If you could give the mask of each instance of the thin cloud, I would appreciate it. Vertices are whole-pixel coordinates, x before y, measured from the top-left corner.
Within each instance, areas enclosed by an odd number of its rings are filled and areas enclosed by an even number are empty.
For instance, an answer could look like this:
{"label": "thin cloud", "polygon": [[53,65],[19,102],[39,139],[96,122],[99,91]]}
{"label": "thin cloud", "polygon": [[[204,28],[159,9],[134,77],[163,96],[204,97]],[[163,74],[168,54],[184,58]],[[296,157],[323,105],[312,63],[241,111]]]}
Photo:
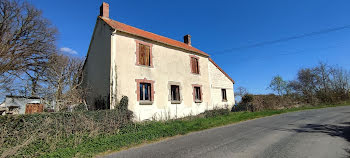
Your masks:
{"label": "thin cloud", "polygon": [[74,55],[78,54],[77,51],[76,51],[72,49],[67,47],[62,47],[64,48],[60,48],[60,51],[65,53],[74,54]]}

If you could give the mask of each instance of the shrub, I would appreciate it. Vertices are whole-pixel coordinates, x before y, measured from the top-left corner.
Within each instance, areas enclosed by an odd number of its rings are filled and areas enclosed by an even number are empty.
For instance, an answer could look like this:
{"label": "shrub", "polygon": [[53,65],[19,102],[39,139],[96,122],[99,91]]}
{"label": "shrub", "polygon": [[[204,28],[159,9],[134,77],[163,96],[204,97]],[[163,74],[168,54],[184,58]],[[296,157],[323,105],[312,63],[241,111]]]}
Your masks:
{"label": "shrub", "polygon": [[[35,157],[39,156],[43,153],[49,153],[63,147],[73,147],[78,145],[85,140],[99,135],[110,134],[114,134],[119,132],[121,128],[126,126],[131,123],[132,117],[132,111],[117,109],[115,110],[85,111],[53,113],[28,114],[22,115],[10,115],[0,116],[0,157],[7,157],[11,156],[24,157]],[[123,105],[127,110],[127,103]]]}
{"label": "shrub", "polygon": [[227,115],[229,114],[229,110],[227,109],[215,109],[211,110],[206,110],[204,113],[204,117],[208,118],[210,117],[214,117],[222,115]]}
{"label": "shrub", "polygon": [[272,94],[264,95],[252,95],[248,94],[248,95],[243,96],[241,102],[236,106],[232,108],[232,111],[250,111],[255,112],[253,111],[269,110],[282,109],[284,108],[297,107],[303,104],[294,97],[296,96],[280,96]]}
{"label": "shrub", "polygon": [[127,119],[130,120],[134,119],[133,118],[133,112],[128,109],[128,98],[127,96],[123,96],[117,108],[121,113],[125,114]]}
{"label": "shrub", "polygon": [[239,104],[232,107],[231,112],[247,111],[249,111],[250,108],[251,110],[251,107],[247,104],[240,104],[242,103]]}
{"label": "shrub", "polygon": [[73,111],[87,111],[87,106],[85,104],[81,103],[82,104],[79,104],[73,107]]}

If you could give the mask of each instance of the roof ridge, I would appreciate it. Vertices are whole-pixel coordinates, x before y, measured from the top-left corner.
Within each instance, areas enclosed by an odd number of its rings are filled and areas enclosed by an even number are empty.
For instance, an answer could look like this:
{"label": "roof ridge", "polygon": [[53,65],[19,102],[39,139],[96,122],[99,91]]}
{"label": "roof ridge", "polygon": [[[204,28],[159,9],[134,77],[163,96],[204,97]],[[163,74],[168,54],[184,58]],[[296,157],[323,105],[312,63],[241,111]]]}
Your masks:
{"label": "roof ridge", "polygon": [[[171,40],[175,40],[174,41],[182,43],[183,42],[167,37],[166,37],[162,35],[156,34],[152,32],[141,29],[134,26],[129,25],[122,22],[121,22],[111,19],[108,20],[115,21],[121,24],[126,25],[135,29],[141,30],[148,33],[158,36],[163,36],[161,37],[167,38]],[[105,17],[100,17],[103,18]]]}
{"label": "roof ridge", "polygon": [[180,41],[176,40],[160,35],[147,31],[126,24],[112,19],[99,16],[97,17],[101,19],[105,22],[111,27],[119,31],[123,32],[137,36],[152,40],[158,42],[175,47],[184,49],[188,51],[196,52],[197,53],[205,56],[208,57],[209,61],[213,63],[229,80],[233,82],[234,85],[235,81],[226,73],[210,58],[208,54],[194,47],[187,45],[187,44]]}
{"label": "roof ridge", "polygon": [[112,19],[99,16],[97,16],[108,24],[108,25],[117,30],[123,32],[138,36],[148,39],[165,44],[190,51],[198,53],[205,56],[209,57],[210,56],[206,53],[194,47],[187,45],[187,44],[180,41],[176,40],[160,35],[147,31],[140,29]]}

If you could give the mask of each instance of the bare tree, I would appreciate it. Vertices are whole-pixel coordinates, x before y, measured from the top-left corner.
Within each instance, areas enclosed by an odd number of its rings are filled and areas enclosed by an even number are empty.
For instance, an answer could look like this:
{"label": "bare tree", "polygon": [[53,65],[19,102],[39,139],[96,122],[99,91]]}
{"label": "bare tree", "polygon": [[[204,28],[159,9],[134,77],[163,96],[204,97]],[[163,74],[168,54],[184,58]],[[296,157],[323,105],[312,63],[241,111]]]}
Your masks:
{"label": "bare tree", "polygon": [[330,88],[329,86],[330,82],[330,68],[327,64],[323,62],[319,62],[319,65],[314,68],[315,73],[317,77],[316,76],[317,83],[319,87],[317,88],[320,90],[324,93],[327,94]]}
{"label": "bare tree", "polygon": [[303,68],[298,71],[297,78],[296,80],[289,82],[288,86],[293,88],[292,89],[297,93],[300,94],[304,98],[307,103],[314,103],[316,102],[315,97],[315,95],[317,91],[317,76],[315,73],[314,69],[310,68]]}
{"label": "bare tree", "polygon": [[81,87],[82,80],[83,74],[82,76],[82,71],[83,59],[79,58],[72,57],[61,54],[54,54],[50,57],[45,76],[45,80],[47,81],[48,89],[50,89],[47,94],[47,98],[50,98],[57,101],[62,100],[67,103],[77,103],[81,102],[85,92]]}
{"label": "bare tree", "polygon": [[[14,0],[1,0],[0,3],[0,82],[0,88],[6,88],[10,89],[9,84],[16,78],[20,78],[25,79],[27,74],[32,82],[32,94],[36,93],[37,85],[38,82],[42,66],[46,65],[49,56],[56,51],[55,43],[57,31],[50,23],[47,19],[43,18],[41,11],[28,3]],[[26,75],[23,76],[24,72]]]}
{"label": "bare tree", "polygon": [[337,67],[332,67],[330,71],[331,77],[331,81],[330,81],[333,92],[333,93],[338,100],[341,99],[341,100],[348,99],[349,97],[349,89],[350,79],[350,75],[349,71],[346,71],[345,69]]}
{"label": "bare tree", "polygon": [[350,88],[350,72],[340,67],[334,66],[330,66],[322,62],[320,62],[317,67],[310,68],[306,68],[300,69],[297,75],[297,79],[288,83],[288,87],[292,87],[291,88],[296,96],[300,96],[304,98],[307,103],[313,103],[311,104],[320,103],[336,103],[340,101],[344,101],[350,98],[349,94]]}
{"label": "bare tree", "polygon": [[248,90],[246,88],[239,86],[241,87],[237,87],[236,90],[236,91],[235,95],[238,96],[242,97],[247,94],[248,94]]}

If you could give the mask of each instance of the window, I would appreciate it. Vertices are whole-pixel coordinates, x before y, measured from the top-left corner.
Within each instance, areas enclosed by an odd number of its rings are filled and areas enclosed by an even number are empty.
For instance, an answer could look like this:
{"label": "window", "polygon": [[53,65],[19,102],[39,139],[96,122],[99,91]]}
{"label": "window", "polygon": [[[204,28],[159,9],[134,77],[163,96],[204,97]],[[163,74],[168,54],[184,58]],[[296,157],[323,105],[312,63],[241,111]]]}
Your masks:
{"label": "window", "polygon": [[140,83],[140,101],[151,101],[151,84],[149,83]]}
{"label": "window", "polygon": [[198,58],[196,57],[191,57],[191,72],[197,74],[199,74],[199,67]]}
{"label": "window", "polygon": [[222,99],[223,101],[227,101],[226,90],[227,89],[221,89],[222,93]]}
{"label": "window", "polygon": [[195,98],[195,101],[201,101],[202,97],[201,96],[201,87],[196,87],[195,85],[194,90],[195,95],[194,93],[195,97],[194,95]]}
{"label": "window", "polygon": [[151,66],[150,55],[150,46],[143,44],[140,43],[139,46],[139,54],[138,56],[139,60],[138,58],[139,63],[137,64],[142,65]]}
{"label": "window", "polygon": [[154,100],[155,95],[154,89],[154,85],[155,81],[151,80],[147,80],[146,78],[142,79],[135,79],[136,85],[136,92],[135,90],[137,97],[137,101],[139,101],[139,104],[142,105],[152,105]]}
{"label": "window", "polygon": [[193,94],[192,92],[193,96],[193,99],[195,103],[199,103],[202,102],[202,94],[203,96],[202,89],[202,85],[194,84],[192,84],[193,90]]}
{"label": "window", "polygon": [[180,101],[180,89],[178,85],[171,85],[171,101]]}

